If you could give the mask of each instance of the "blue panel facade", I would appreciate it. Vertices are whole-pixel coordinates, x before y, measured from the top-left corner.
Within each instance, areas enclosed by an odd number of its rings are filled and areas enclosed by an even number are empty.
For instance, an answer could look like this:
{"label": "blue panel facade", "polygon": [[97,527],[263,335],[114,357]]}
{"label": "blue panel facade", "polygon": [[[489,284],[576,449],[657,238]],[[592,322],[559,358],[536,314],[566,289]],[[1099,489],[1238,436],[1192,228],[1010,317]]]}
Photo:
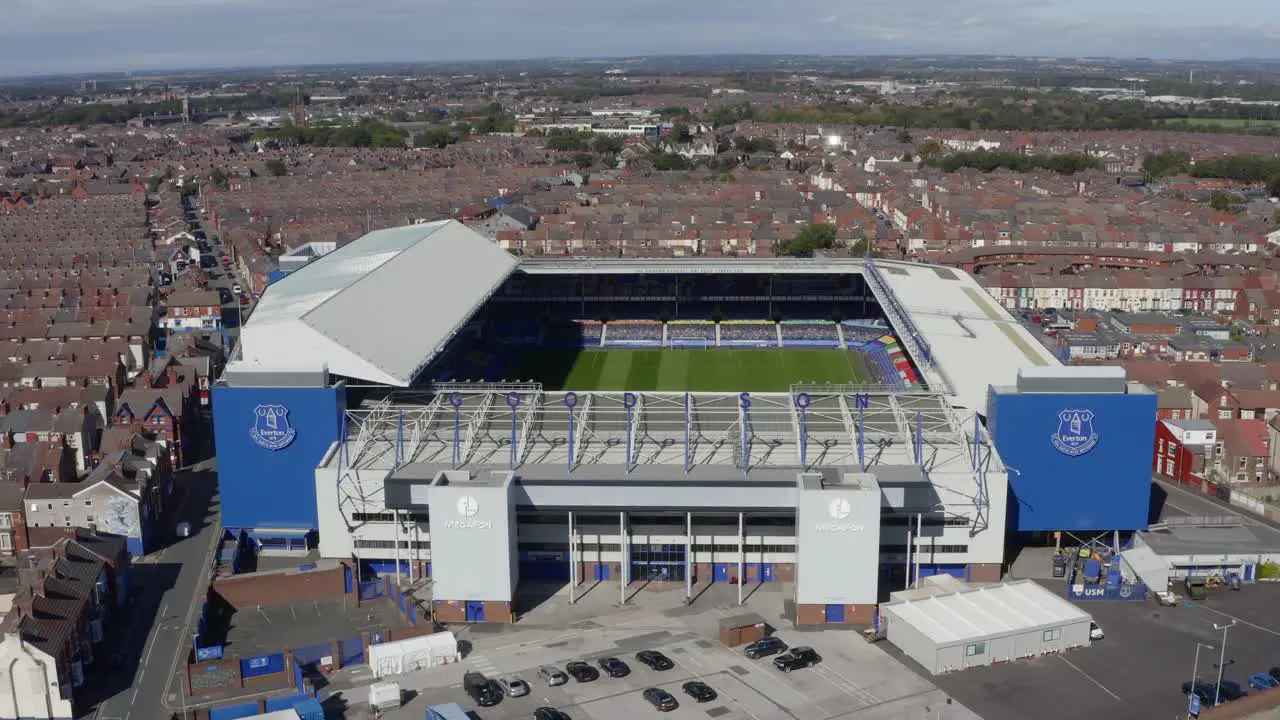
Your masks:
{"label": "blue panel facade", "polygon": [[212,396],[215,436],[224,527],[237,528],[287,528],[310,530],[318,527],[316,500],[315,469],[341,432],[341,420],[345,407],[345,385],[332,387],[290,388],[254,387],[214,387]]}
{"label": "blue panel facade", "polygon": [[1024,393],[992,389],[989,394],[987,424],[1001,458],[1010,471],[1009,528],[1018,531],[1095,531],[1144,529],[1148,526],[1156,413],[1156,395],[1149,393]]}

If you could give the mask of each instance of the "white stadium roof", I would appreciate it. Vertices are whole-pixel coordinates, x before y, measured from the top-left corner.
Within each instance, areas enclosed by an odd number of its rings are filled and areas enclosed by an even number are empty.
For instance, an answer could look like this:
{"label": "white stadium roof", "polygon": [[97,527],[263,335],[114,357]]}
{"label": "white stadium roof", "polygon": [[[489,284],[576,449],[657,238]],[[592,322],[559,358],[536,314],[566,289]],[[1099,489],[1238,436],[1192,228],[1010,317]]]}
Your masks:
{"label": "white stadium roof", "polygon": [[[957,406],[985,413],[988,387],[1015,385],[1019,369],[1061,366],[1060,361],[982,288],[973,277],[964,271],[940,266],[898,261],[876,260],[877,275],[888,285],[902,310],[929,346],[932,365],[922,359],[920,350],[909,336],[902,338],[910,354],[921,368],[930,387],[947,392]],[[903,336],[908,334],[889,306],[884,310]]]}
{"label": "white stadium roof", "polygon": [[330,373],[400,387],[409,386],[417,374],[509,275],[519,261],[480,235],[454,220],[374,231],[322,257],[270,285],[242,329],[240,359],[246,366],[293,367],[326,364]]}

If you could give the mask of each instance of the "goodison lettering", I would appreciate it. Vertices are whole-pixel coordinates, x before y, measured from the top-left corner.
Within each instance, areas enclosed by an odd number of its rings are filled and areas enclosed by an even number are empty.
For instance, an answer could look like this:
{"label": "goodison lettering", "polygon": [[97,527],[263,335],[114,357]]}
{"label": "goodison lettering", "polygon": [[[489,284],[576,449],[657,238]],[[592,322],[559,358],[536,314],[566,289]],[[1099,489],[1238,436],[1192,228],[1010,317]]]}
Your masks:
{"label": "goodison lettering", "polygon": [[862,532],[865,526],[849,523],[818,523],[815,528],[817,532],[833,533],[856,532]]}
{"label": "goodison lettering", "polygon": [[446,522],[446,529],[492,529],[492,521],[470,520],[463,520],[459,521],[455,520]]}

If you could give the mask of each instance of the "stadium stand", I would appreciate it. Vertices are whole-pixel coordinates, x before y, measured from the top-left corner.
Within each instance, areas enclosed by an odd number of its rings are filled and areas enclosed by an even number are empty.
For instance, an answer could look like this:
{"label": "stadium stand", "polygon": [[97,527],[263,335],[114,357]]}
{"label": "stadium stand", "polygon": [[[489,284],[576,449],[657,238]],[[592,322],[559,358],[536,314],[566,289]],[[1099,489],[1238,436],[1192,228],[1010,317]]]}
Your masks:
{"label": "stadium stand", "polygon": [[661,347],[663,338],[663,325],[655,320],[616,320],[607,324],[608,329],[606,335],[604,345],[618,347]]}
{"label": "stadium stand", "polygon": [[667,347],[715,347],[717,342],[717,325],[709,321],[673,321],[667,324],[666,343]]}
{"label": "stadium stand", "polygon": [[827,321],[817,321],[787,320],[780,324],[783,347],[805,347],[838,349],[842,347],[840,328],[837,324]]}
{"label": "stadium stand", "polygon": [[724,347],[778,347],[777,327],[775,323],[756,320],[728,321],[719,324],[719,346]]}

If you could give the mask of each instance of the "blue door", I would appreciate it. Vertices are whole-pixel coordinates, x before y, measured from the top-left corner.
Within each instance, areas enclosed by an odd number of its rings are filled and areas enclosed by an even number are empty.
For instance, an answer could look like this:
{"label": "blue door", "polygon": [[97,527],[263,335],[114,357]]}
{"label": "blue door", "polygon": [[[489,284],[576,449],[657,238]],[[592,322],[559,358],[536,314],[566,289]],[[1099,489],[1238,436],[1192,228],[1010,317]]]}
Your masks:
{"label": "blue door", "polygon": [[484,622],[485,618],[484,605],[484,601],[466,601],[466,622]]}
{"label": "blue door", "polygon": [[609,580],[610,573],[610,569],[608,565],[598,564],[595,566],[594,577],[596,581],[605,581]]}
{"label": "blue door", "polygon": [[714,582],[728,582],[730,579],[730,571],[729,564],[725,563],[716,563],[714,566]]}
{"label": "blue door", "polygon": [[825,610],[825,621],[828,623],[845,623],[845,606],[842,604],[827,604]]}
{"label": "blue door", "polygon": [[1243,569],[1243,574],[1242,581],[1253,581],[1255,573],[1255,565],[1251,564],[1246,564]]}
{"label": "blue door", "polygon": [[759,571],[758,576],[761,583],[774,582],[774,571],[773,564],[767,563],[762,563],[759,567]]}

